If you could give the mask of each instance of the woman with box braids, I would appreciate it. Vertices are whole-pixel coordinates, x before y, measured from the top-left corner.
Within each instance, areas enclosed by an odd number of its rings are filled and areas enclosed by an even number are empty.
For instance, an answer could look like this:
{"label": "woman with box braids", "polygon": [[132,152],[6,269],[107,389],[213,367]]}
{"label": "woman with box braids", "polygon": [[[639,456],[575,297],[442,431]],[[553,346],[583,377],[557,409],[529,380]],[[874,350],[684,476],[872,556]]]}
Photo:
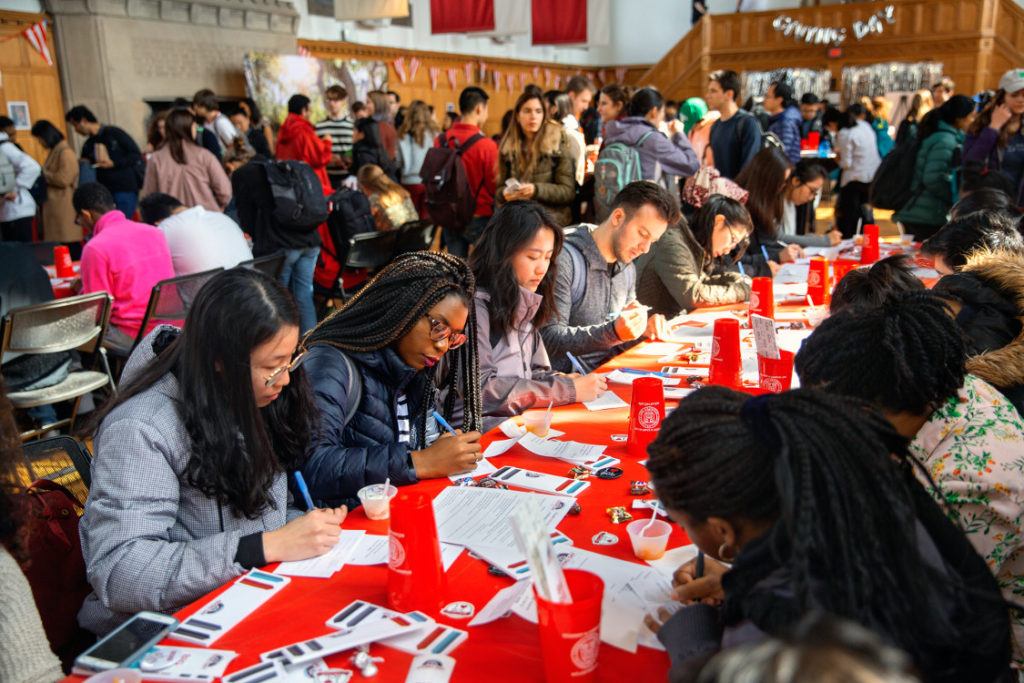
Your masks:
{"label": "woman with box braids", "polygon": [[[344,502],[355,504],[358,488],[390,479],[399,485],[470,470],[479,455],[478,432],[482,423],[480,388],[472,299],[475,289],[474,277],[465,261],[448,254],[424,251],[401,255],[372,278],[359,292],[307,335],[302,344],[309,351],[305,362],[324,424],[314,441],[310,461],[304,471],[314,498],[333,504]],[[442,416],[465,432],[455,438],[431,439],[438,430],[430,416],[436,403],[439,389],[444,400]],[[438,362],[445,358],[444,371],[438,372]]]}
{"label": "woman with box braids", "polygon": [[[993,579],[962,537],[958,547],[946,547],[957,532],[920,488],[906,468],[905,440],[879,415],[860,403],[808,389],[753,398],[725,388],[707,387],[684,399],[649,448],[648,464],[654,486],[669,514],[709,558],[732,563],[731,569],[711,559],[704,560],[704,575],[699,577],[693,561],[676,572],[677,595],[682,602],[696,601],[660,625],[659,637],[673,656],[674,676],[696,669],[725,642],[732,644],[778,635],[810,611],[820,610],[856,621],[906,650],[929,681],[993,680],[1008,668],[1010,623]],[[982,578],[968,590],[967,573]]]}

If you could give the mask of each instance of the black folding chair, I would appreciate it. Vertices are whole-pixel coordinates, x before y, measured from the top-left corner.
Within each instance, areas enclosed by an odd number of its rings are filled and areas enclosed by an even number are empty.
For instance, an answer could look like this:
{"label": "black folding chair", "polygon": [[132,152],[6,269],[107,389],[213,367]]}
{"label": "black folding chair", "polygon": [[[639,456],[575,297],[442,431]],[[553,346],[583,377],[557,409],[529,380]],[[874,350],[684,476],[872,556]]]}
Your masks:
{"label": "black folding chair", "polygon": [[399,229],[393,256],[416,251],[429,250],[433,243],[437,228],[430,221],[422,220],[406,222]]}
{"label": "black folding chair", "polygon": [[23,485],[28,486],[39,479],[47,479],[63,485],[73,494],[83,507],[91,484],[91,475],[90,470],[91,456],[86,445],[80,441],[70,436],[59,436],[30,442],[23,445],[23,464],[17,468]]}
{"label": "black folding chair", "polygon": [[279,277],[285,261],[285,254],[282,250],[269,255],[238,263],[236,267],[240,267],[258,270],[275,279]]}
{"label": "black folding chair", "polygon": [[150,330],[154,323],[161,322],[181,324],[186,317],[192,302],[202,287],[210,278],[223,271],[222,267],[211,270],[167,279],[159,282],[153,287],[144,317],[137,336],[132,348],[138,345]]}
{"label": "black folding chair", "polygon": [[[394,253],[399,231],[388,231],[384,232],[361,233],[349,238],[349,248],[342,269],[365,269],[370,276],[377,270],[389,263]],[[349,297],[354,291],[346,292],[339,277],[339,285],[343,299]]]}

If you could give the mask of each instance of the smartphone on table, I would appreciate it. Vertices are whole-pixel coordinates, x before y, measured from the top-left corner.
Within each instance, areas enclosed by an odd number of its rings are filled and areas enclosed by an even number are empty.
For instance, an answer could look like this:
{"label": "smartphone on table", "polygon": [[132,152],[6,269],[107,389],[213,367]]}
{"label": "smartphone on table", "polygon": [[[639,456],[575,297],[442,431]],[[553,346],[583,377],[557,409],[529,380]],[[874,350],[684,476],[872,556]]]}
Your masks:
{"label": "smartphone on table", "polygon": [[73,672],[82,675],[87,675],[120,667],[129,667],[136,663],[151,647],[161,640],[179,624],[178,620],[170,616],[154,612],[143,611],[135,615],[83,653],[75,660]]}

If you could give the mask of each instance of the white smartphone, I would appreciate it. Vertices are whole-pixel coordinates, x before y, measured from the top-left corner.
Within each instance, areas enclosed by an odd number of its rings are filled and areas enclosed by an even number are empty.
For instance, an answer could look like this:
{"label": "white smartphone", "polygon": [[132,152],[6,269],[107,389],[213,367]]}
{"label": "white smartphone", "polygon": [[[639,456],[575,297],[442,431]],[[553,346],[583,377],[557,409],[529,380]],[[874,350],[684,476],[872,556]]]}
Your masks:
{"label": "white smartphone", "polygon": [[134,616],[83,653],[75,661],[73,672],[82,676],[123,666],[131,666],[180,623],[173,617],[159,613],[143,611]]}

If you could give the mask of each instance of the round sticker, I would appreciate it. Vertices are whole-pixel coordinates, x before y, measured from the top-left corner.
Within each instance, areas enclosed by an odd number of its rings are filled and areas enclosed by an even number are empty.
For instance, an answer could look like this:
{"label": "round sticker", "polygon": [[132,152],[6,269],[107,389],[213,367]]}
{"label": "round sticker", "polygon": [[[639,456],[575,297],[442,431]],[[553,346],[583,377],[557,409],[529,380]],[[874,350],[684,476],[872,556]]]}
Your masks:
{"label": "round sticker", "polygon": [[749,307],[752,309],[756,309],[760,308],[759,294],[755,291],[751,291],[749,302]]}
{"label": "round sticker", "polygon": [[720,346],[719,342],[717,338],[713,338],[711,346],[711,354],[712,358],[718,358],[720,353]]}
{"label": "round sticker", "polygon": [[581,636],[573,646],[570,654],[573,665],[580,671],[574,673],[587,673],[596,668],[599,649],[600,649],[600,638],[598,634],[598,630],[596,628]]}
{"label": "round sticker", "polygon": [[610,480],[619,478],[623,473],[623,469],[616,467],[608,467],[599,470],[596,472],[596,476],[602,479]]}
{"label": "round sticker", "polygon": [[626,434],[613,434],[610,439],[614,442],[626,442],[628,438]]}
{"label": "round sticker", "polygon": [[640,427],[644,429],[653,429],[657,428],[661,420],[660,410],[656,407],[652,406],[645,406],[638,411],[637,418]]}
{"label": "round sticker", "polygon": [[396,534],[392,533],[389,536],[389,568],[394,569],[400,568],[405,562],[406,554],[403,546]]}
{"label": "round sticker", "polygon": [[775,393],[782,393],[782,384],[779,379],[772,377],[761,377],[761,386],[768,391]]}
{"label": "round sticker", "polygon": [[457,619],[467,619],[471,617],[475,614],[475,608],[473,604],[463,601],[457,601],[447,604],[441,611],[442,614],[450,618]]}
{"label": "round sticker", "polygon": [[605,546],[615,545],[619,542],[619,538],[615,535],[604,531],[596,533],[592,538],[592,542],[594,545]]}
{"label": "round sticker", "polygon": [[808,287],[817,287],[821,286],[821,274],[817,271],[813,270],[808,273]]}

